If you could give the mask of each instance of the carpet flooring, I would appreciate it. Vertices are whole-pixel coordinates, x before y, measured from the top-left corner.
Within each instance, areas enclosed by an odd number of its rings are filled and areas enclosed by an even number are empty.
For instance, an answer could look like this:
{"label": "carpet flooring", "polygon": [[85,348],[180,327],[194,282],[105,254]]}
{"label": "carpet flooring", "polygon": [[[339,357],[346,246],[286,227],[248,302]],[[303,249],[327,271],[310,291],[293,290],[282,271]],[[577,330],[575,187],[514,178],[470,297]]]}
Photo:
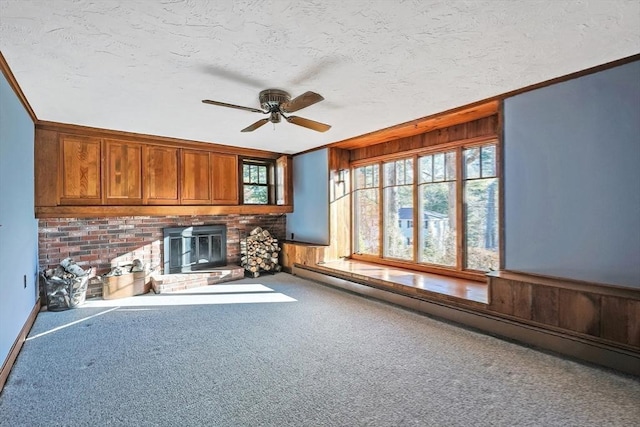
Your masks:
{"label": "carpet flooring", "polygon": [[40,313],[0,397],[0,426],[457,426],[637,426],[640,422],[640,379],[577,362],[475,332],[398,307],[285,274],[279,274],[190,290],[182,293],[140,296],[124,300],[91,300],[76,310]]}

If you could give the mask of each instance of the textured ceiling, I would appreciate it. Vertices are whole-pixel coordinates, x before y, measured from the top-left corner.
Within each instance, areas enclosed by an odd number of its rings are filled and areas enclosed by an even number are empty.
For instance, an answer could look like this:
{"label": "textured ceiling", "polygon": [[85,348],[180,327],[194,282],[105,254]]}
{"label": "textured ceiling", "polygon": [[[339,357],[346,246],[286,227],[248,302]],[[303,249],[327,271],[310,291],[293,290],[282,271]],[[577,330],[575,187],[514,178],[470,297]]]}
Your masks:
{"label": "textured ceiling", "polygon": [[[640,52],[640,1],[629,1],[514,1],[484,0],[461,1],[407,0],[218,0],[214,1],[144,0],[0,0],[0,49],[39,119],[44,120],[292,153],[334,142],[460,106]],[[250,134],[239,131],[264,116],[260,114],[202,104],[204,98],[258,108],[258,91],[268,88],[281,88],[295,96],[311,89],[323,95],[326,100],[294,114],[333,125],[327,133],[319,133],[288,123],[268,124]]]}

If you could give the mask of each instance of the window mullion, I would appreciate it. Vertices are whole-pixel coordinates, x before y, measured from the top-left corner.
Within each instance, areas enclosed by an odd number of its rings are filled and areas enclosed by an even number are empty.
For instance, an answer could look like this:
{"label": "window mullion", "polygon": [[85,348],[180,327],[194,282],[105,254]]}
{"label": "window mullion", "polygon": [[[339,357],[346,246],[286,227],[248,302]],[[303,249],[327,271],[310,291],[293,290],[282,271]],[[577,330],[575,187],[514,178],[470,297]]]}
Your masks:
{"label": "window mullion", "polygon": [[378,206],[379,224],[381,224],[380,229],[378,247],[378,256],[382,258],[384,251],[383,247],[384,245],[384,237],[386,226],[384,219],[384,202],[385,204],[384,195],[384,176],[383,163],[379,161],[378,166],[379,179],[378,192],[378,199],[379,201]]}
{"label": "window mullion", "polygon": [[456,162],[458,166],[456,169],[456,226],[456,270],[462,270],[463,268],[466,254],[465,253],[464,246],[466,230],[464,228],[464,217],[465,213],[464,208],[464,174],[465,162],[463,156],[463,151],[462,147],[456,147]]}
{"label": "window mullion", "polygon": [[413,182],[411,183],[413,188],[413,210],[412,208],[413,216],[413,262],[418,262],[418,258],[420,246],[419,238],[422,227],[419,219],[421,210],[419,206],[418,189],[419,175],[418,156],[414,154],[412,163],[413,171]]}

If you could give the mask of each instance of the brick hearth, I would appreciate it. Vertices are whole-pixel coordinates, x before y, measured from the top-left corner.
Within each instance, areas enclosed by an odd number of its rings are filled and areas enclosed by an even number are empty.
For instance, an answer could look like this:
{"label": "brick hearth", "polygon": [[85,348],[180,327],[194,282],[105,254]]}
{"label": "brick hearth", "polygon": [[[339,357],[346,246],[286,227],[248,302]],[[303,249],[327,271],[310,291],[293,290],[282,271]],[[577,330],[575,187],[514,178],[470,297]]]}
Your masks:
{"label": "brick hearth", "polygon": [[240,279],[244,277],[244,268],[236,265],[230,265],[216,268],[212,271],[201,273],[184,273],[164,275],[158,274],[151,276],[151,286],[156,293],[163,293],[189,289]]}
{"label": "brick hearth", "polygon": [[[227,263],[231,265],[240,263],[240,239],[246,237],[252,229],[259,226],[268,230],[278,239],[283,239],[285,235],[286,220],[284,214],[247,216],[239,215],[208,216],[132,217],[89,218],[52,218],[39,220],[39,264],[41,269],[55,268],[63,258],[71,257],[83,268],[95,267],[97,275],[102,275],[110,271],[112,267],[126,264],[137,258],[143,261],[155,275],[162,275],[163,239],[162,228],[212,224],[225,224],[227,228]],[[101,296],[102,290],[100,284],[95,284],[89,288],[88,297]]]}

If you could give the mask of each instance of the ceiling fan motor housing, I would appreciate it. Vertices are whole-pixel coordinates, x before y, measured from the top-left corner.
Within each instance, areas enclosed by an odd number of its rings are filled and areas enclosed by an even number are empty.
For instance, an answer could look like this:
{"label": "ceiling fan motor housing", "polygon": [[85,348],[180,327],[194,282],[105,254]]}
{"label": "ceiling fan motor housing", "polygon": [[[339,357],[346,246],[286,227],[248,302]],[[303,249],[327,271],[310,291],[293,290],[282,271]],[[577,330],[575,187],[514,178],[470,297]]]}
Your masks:
{"label": "ceiling fan motor housing", "polygon": [[290,101],[290,95],[286,92],[282,90],[276,89],[268,89],[260,92],[259,99],[262,109],[268,112],[279,112],[280,105],[286,102]]}

